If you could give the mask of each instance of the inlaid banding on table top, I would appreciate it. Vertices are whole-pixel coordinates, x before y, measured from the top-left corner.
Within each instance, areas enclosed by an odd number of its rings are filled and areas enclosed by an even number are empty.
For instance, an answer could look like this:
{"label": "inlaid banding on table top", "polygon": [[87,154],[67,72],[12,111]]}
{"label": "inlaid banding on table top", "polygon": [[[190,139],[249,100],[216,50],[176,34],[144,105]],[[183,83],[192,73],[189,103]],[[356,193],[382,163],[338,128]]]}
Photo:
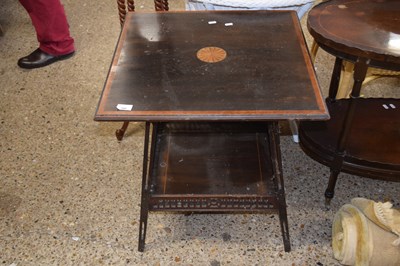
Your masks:
{"label": "inlaid banding on table top", "polygon": [[204,62],[211,63],[216,63],[221,61],[225,59],[227,55],[226,51],[224,49],[217,47],[205,47],[198,50],[197,54],[197,58],[202,61]]}

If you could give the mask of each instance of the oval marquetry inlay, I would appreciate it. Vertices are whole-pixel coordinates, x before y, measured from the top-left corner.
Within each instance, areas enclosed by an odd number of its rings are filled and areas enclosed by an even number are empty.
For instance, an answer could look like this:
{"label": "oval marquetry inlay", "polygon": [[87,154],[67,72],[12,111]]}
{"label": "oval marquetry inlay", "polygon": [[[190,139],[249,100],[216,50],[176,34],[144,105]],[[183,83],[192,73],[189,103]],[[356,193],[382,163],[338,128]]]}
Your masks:
{"label": "oval marquetry inlay", "polygon": [[224,49],[217,47],[205,47],[197,51],[197,58],[202,61],[205,62],[210,63],[214,63],[219,62],[225,59],[227,55],[226,51]]}

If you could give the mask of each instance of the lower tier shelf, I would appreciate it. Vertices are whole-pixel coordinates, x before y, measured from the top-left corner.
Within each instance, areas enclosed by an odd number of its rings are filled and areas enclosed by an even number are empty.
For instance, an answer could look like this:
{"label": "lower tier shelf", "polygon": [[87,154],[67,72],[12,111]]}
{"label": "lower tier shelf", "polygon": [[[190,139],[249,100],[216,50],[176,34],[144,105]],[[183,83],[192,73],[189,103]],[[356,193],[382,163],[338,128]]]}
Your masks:
{"label": "lower tier shelf", "polygon": [[[355,112],[345,150],[344,156],[344,160],[341,171],[362,176],[392,181],[400,181],[400,99],[360,98],[354,100],[356,105]],[[331,116],[331,120],[320,122],[310,122],[312,121],[301,122],[299,128],[300,144],[305,153],[315,160],[331,168],[333,163],[340,135],[349,105],[350,99],[340,99],[342,100],[331,101],[327,100],[328,108]]]}
{"label": "lower tier shelf", "polygon": [[225,123],[192,122],[188,123],[158,123],[154,133],[155,139],[154,160],[150,175],[150,187],[149,210],[170,210],[177,211],[181,210],[202,211],[261,211],[278,209],[276,185],[274,179],[271,157],[267,123]]}

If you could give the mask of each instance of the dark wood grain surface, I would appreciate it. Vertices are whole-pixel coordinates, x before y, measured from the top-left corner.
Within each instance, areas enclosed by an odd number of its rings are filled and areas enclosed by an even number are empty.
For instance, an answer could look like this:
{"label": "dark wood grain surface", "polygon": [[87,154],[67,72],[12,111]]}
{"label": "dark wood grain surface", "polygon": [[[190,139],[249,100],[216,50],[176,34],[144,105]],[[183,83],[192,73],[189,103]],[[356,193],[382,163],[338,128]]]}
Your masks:
{"label": "dark wood grain surface", "polygon": [[[330,175],[325,195],[328,203],[333,198],[335,186],[340,172],[345,172],[362,176],[387,180],[400,181],[400,158],[399,103],[399,99],[361,98],[360,92],[369,67],[375,67],[391,70],[400,70],[400,0],[333,0],[320,3],[310,11],[307,24],[310,32],[320,47],[336,57],[334,69],[332,76],[329,94],[327,101],[331,116],[330,121],[308,122],[301,122],[299,132],[301,147],[311,157],[330,168]],[[349,99],[336,100],[343,60],[355,62],[353,74],[354,82]]]}
{"label": "dark wood grain surface", "polygon": [[189,194],[193,196],[216,195],[224,196],[231,195],[256,195],[273,197],[276,189],[271,177],[273,175],[268,144],[267,127],[264,122],[256,123],[218,123],[194,122],[192,123],[163,123],[158,126],[156,158],[154,164],[152,194],[158,195],[167,194]]}
{"label": "dark wood grain surface", "polygon": [[[217,12],[179,12],[129,13],[120,38],[95,118],[97,120],[132,121],[214,120],[263,120],[296,118],[301,119],[327,119],[328,116],[308,53],[297,17],[295,12],[279,11],[219,11]],[[208,63],[197,58],[198,51],[206,47],[217,47],[226,51],[226,57],[221,61]],[[115,108],[117,104],[133,105],[132,111],[119,111]],[[214,20],[217,24],[208,24]],[[234,23],[227,27],[225,23]]]}
{"label": "dark wood grain surface", "polygon": [[311,34],[319,44],[326,50],[331,53],[349,60],[355,60],[359,57],[371,59],[370,66],[382,67],[387,69],[400,70],[400,1],[396,0],[333,0],[324,2],[313,8],[309,13],[307,26]]}
{"label": "dark wood grain surface", "polygon": [[[399,104],[399,100],[395,99],[385,99],[381,98],[377,99],[365,99],[361,98],[355,100],[357,103],[357,108],[348,139],[343,164],[341,171],[353,174],[370,177],[395,181],[400,181],[400,118],[398,108]],[[328,121],[312,122],[302,122],[300,128],[300,144],[304,151],[313,158],[323,164],[329,166],[333,165],[336,154],[336,150],[344,120],[346,111],[349,105],[349,101],[346,98],[332,102],[327,101],[330,112],[332,118]]]}

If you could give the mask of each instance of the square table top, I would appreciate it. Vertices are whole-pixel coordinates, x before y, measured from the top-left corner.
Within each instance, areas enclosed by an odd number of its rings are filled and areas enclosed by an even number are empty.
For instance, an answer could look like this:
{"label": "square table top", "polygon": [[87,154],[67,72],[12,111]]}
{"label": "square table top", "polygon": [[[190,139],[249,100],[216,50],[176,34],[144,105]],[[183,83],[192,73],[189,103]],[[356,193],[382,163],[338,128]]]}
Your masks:
{"label": "square table top", "polygon": [[329,115],[322,97],[297,16],[294,11],[184,11],[170,12],[132,12],[127,15],[95,116],[95,120],[102,121],[215,121],[219,120],[230,121],[302,119],[313,120],[329,119]]}

